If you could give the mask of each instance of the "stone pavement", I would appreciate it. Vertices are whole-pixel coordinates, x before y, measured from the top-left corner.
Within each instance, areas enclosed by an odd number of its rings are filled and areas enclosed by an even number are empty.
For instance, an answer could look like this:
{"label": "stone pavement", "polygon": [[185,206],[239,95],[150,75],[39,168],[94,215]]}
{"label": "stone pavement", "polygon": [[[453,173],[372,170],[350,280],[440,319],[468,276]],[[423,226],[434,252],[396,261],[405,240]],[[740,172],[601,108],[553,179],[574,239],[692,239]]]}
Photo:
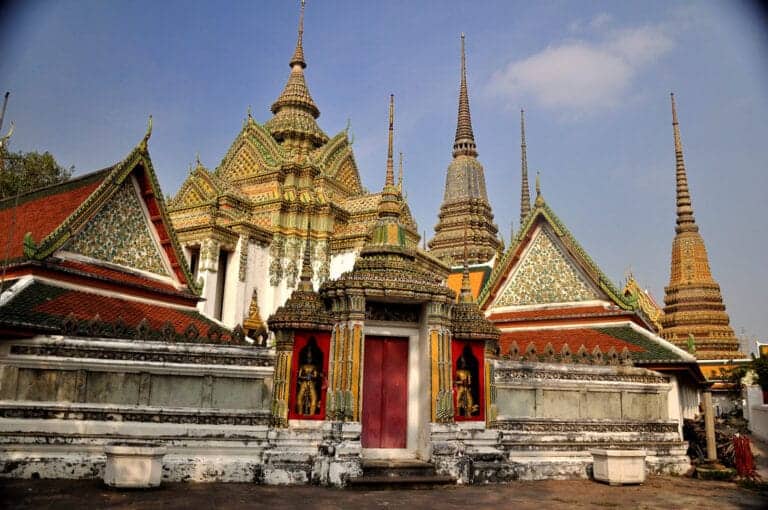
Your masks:
{"label": "stone pavement", "polygon": [[682,477],[672,478],[652,477],[642,486],[613,487],[590,481],[515,482],[503,485],[439,488],[430,490],[366,491],[345,490],[315,487],[281,487],[246,484],[164,484],[160,489],[141,491],[120,491],[108,489],[99,481],[41,480],[0,480],[0,508],[39,508],[88,510],[98,508],[192,510],[211,508],[234,509],[265,508],[270,510],[295,509],[307,510],[320,509],[407,509],[472,510],[485,508],[504,509],[567,509],[590,508],[653,509],[768,509],[768,494],[746,490],[733,483],[704,481]]}

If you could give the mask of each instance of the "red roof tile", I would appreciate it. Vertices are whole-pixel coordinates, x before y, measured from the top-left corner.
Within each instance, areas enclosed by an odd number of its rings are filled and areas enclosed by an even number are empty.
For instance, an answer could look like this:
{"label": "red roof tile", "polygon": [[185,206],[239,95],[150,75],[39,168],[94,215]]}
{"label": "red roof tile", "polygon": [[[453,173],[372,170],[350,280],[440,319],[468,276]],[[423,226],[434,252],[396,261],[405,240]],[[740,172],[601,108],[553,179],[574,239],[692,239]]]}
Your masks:
{"label": "red roof tile", "polygon": [[[107,171],[100,171],[95,173],[57,185],[44,188],[19,196],[18,205],[14,208],[15,197],[8,198],[0,202],[0,225],[4,225],[0,232],[0,244],[4,252],[9,246],[9,259],[16,259],[23,256],[23,240],[26,233],[31,232],[34,241],[38,242],[52,232],[84,202],[88,196],[93,193],[107,175]],[[16,224],[14,228],[9,227],[12,223]]]}
{"label": "red roof tile", "polygon": [[68,260],[63,260],[58,263],[59,266],[77,271],[82,272],[120,282],[133,284],[152,289],[175,292],[179,292],[173,285],[166,283],[147,277],[121,270],[109,268],[104,266],[76,261]]}
{"label": "red roof tile", "polygon": [[521,352],[525,351],[530,343],[534,344],[538,353],[544,353],[548,343],[552,344],[555,352],[559,353],[564,344],[568,344],[571,352],[575,354],[582,344],[590,353],[598,345],[604,354],[613,346],[618,353],[625,347],[632,352],[642,352],[646,350],[639,346],[594,329],[584,328],[573,329],[526,330],[511,332],[503,332],[500,338],[500,347],[503,354],[509,352],[512,342],[516,342]]}
{"label": "red roof tile", "polygon": [[493,313],[488,318],[495,322],[544,319],[557,318],[581,317],[586,316],[592,317],[597,316],[610,316],[621,315],[631,313],[620,309],[610,309],[603,306],[587,306],[583,307],[567,307],[544,309],[540,309],[516,311]]}

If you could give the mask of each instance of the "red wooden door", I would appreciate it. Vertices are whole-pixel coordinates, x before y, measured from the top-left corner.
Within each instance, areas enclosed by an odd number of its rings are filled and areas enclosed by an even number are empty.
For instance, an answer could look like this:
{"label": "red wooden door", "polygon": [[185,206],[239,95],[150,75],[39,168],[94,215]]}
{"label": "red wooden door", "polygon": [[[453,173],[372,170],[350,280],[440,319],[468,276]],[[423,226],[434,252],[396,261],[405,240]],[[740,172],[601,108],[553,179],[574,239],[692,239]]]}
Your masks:
{"label": "red wooden door", "polygon": [[362,424],[361,442],[364,448],[406,448],[407,430],[407,409],[408,339],[395,337],[379,337],[365,336]]}

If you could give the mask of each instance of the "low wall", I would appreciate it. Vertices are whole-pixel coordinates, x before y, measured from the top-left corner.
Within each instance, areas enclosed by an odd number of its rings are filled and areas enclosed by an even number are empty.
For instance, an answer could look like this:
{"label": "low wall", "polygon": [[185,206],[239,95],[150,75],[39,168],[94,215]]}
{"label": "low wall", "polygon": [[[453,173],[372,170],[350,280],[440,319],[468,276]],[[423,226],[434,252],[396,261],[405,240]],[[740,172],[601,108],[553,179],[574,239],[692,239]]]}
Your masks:
{"label": "low wall", "polygon": [[43,336],[30,339],[3,342],[0,348],[0,477],[95,478],[102,476],[105,462],[104,447],[108,444],[146,442],[167,446],[163,476],[164,480],[231,481],[252,481],[262,476],[263,452],[268,445],[272,395],[274,353],[263,348],[100,339],[87,339],[56,336]]}
{"label": "low wall", "polygon": [[592,458],[589,449],[596,448],[646,449],[648,470],[657,473],[683,473],[691,465],[686,455],[686,444],[681,438],[677,416],[672,416],[668,402],[672,385],[666,377],[646,369],[627,366],[536,363],[502,360],[493,363],[492,390],[496,396],[496,406],[490,427],[502,430],[501,444],[508,457],[507,479],[586,478],[590,475]]}

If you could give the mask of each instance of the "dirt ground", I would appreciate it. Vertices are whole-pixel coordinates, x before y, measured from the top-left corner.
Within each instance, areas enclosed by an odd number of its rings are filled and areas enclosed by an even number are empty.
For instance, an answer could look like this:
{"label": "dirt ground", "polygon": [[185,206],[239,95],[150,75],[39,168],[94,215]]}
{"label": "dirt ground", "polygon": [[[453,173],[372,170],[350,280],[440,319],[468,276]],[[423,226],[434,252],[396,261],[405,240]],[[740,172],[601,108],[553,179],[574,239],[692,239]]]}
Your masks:
{"label": "dirt ground", "polygon": [[428,490],[361,491],[310,487],[281,487],[246,484],[165,484],[156,490],[122,491],[108,489],[99,481],[39,480],[0,480],[0,508],[19,509],[68,509],[87,510],[95,508],[194,510],[208,508],[235,509],[264,508],[271,510],[294,509],[385,509],[430,508],[443,510],[492,508],[540,509],[609,508],[642,509],[768,509],[768,492],[757,492],[744,489],[733,483],[705,481],[682,477],[664,478],[652,477],[640,486],[613,487],[591,481],[564,481],[518,482],[502,485],[439,488]]}

